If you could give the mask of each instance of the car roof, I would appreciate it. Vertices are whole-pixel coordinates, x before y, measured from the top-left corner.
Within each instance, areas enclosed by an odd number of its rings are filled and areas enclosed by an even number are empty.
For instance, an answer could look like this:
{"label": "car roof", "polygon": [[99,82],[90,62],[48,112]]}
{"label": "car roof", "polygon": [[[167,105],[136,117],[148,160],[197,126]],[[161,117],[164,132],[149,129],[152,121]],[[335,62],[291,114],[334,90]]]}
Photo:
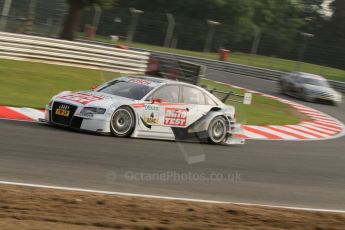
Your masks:
{"label": "car roof", "polygon": [[157,88],[163,85],[175,84],[182,85],[183,85],[200,89],[200,90],[209,95],[213,97],[217,102],[218,103],[222,103],[221,100],[205,89],[199,86],[184,82],[174,80],[170,79],[162,78],[148,76],[142,75],[144,76],[125,76],[122,78],[127,78],[140,79],[150,81],[155,83],[158,85],[154,88]]}
{"label": "car roof", "polygon": [[158,84],[162,85],[167,84],[176,84],[190,86],[194,87],[198,87],[199,86],[188,83],[171,79],[163,78],[154,77],[148,76],[142,75],[144,76],[126,76],[126,78],[132,78],[146,80],[151,81]]}
{"label": "car roof", "polygon": [[299,72],[297,73],[300,77],[307,78],[321,80],[326,80],[324,77],[314,74],[307,73],[303,72]]}
{"label": "car roof", "polygon": [[161,78],[148,76],[142,75],[144,76],[126,76],[126,78],[133,78],[146,80],[151,81],[157,83],[162,83],[175,82],[177,82],[169,79],[167,79]]}

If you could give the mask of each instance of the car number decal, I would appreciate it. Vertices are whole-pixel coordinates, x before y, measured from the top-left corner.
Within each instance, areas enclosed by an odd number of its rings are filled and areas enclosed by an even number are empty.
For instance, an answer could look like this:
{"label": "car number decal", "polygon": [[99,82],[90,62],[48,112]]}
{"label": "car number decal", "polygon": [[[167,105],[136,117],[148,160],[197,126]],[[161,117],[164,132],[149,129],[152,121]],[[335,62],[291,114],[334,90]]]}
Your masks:
{"label": "car number decal", "polygon": [[159,106],[148,104],[146,104],[144,108],[143,116],[144,122],[146,122],[148,124],[159,124]]}

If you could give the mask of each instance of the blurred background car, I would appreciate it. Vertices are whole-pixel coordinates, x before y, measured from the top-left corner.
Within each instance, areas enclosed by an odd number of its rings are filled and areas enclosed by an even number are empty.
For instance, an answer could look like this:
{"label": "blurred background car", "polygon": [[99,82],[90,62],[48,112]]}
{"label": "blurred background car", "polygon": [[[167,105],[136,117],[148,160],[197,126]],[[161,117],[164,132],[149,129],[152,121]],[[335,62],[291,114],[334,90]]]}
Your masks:
{"label": "blurred background car", "polygon": [[341,104],[342,100],[342,94],[336,91],[330,86],[328,82],[324,77],[317,75],[301,72],[293,72],[295,73],[290,73],[282,77],[278,84],[279,84],[279,88],[281,93],[302,99],[306,101],[313,102],[329,102],[335,105]]}

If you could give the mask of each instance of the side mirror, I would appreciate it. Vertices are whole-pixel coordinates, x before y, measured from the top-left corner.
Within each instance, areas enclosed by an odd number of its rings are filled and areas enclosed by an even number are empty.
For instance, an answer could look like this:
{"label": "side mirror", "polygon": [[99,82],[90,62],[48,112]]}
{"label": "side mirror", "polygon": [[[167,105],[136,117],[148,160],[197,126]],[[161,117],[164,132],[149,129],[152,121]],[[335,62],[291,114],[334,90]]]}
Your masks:
{"label": "side mirror", "polygon": [[155,98],[152,100],[152,104],[156,104],[163,103],[163,99],[159,98]]}

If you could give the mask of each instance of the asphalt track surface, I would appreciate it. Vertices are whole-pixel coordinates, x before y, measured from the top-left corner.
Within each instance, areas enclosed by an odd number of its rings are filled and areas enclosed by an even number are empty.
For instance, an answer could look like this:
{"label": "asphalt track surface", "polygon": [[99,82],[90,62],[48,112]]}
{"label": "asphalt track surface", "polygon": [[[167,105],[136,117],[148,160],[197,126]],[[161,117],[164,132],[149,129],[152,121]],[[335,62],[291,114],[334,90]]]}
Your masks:
{"label": "asphalt track surface", "polygon": [[[249,141],[243,146],[215,146],[203,144],[134,139],[113,138],[58,129],[32,123],[0,120],[0,181],[8,181],[111,191],[201,199],[311,208],[345,210],[345,138],[325,141],[294,142],[278,141]],[[259,79],[213,71],[209,71],[209,78],[278,96],[274,82]],[[300,102],[317,109],[345,122],[345,108],[344,103],[339,107]]]}

